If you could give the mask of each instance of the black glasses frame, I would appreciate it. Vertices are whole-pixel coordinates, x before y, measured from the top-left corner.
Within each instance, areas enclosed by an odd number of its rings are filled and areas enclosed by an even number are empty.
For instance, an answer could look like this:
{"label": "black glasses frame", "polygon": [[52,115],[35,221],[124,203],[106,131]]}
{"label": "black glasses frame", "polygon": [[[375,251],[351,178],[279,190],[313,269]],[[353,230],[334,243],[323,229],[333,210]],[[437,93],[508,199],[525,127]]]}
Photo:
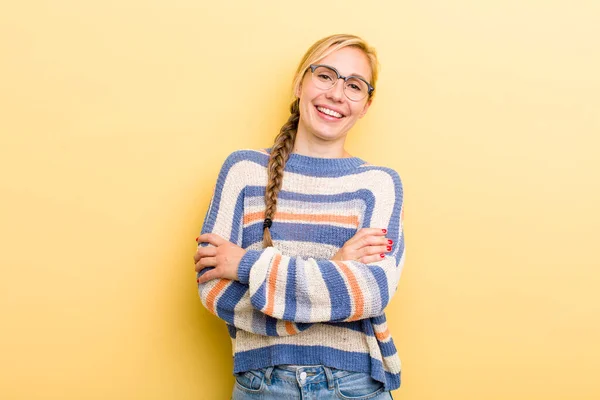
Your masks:
{"label": "black glasses frame", "polygon": [[[351,78],[359,79],[360,80],[367,84],[368,88],[368,96],[370,96],[374,90],[374,87],[370,86],[372,85],[364,79],[358,76],[343,76],[333,67],[328,65],[320,64],[311,64],[310,67],[312,73],[314,74],[316,68],[321,67],[325,67],[335,72],[336,75],[338,80],[343,79],[345,83]],[[335,86],[335,82],[333,86],[331,87]]]}

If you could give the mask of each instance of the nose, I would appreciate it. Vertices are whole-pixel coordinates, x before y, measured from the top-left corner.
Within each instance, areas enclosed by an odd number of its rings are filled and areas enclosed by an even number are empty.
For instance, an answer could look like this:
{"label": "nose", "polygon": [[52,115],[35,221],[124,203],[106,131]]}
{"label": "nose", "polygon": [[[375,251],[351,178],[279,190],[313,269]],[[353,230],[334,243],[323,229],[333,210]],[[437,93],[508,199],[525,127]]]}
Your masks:
{"label": "nose", "polygon": [[338,79],[334,86],[330,88],[327,92],[327,97],[334,101],[339,102],[342,100],[345,95],[344,92],[344,85],[345,83],[343,79]]}

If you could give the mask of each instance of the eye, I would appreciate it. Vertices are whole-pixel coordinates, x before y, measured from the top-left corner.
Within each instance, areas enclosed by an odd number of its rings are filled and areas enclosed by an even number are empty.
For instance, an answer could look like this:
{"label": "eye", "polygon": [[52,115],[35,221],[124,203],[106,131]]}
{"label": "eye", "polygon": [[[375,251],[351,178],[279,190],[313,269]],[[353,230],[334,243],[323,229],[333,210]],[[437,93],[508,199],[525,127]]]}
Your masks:
{"label": "eye", "polygon": [[318,78],[324,81],[331,81],[332,79],[332,78],[329,74],[323,73],[318,75]]}
{"label": "eye", "polygon": [[358,93],[362,92],[366,90],[365,85],[360,81],[356,79],[351,79],[347,81],[346,86],[347,89],[353,92]]}

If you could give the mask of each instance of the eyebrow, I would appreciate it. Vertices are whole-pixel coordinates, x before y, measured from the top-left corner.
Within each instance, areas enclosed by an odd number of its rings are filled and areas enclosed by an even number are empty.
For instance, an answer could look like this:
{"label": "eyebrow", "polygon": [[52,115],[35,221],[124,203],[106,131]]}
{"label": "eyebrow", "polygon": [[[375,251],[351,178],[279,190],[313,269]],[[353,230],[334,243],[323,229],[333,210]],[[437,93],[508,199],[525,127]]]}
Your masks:
{"label": "eyebrow", "polygon": [[370,82],[367,78],[362,76],[362,75],[355,73],[353,73],[350,75],[347,76],[352,76],[361,78],[365,80],[366,82]]}

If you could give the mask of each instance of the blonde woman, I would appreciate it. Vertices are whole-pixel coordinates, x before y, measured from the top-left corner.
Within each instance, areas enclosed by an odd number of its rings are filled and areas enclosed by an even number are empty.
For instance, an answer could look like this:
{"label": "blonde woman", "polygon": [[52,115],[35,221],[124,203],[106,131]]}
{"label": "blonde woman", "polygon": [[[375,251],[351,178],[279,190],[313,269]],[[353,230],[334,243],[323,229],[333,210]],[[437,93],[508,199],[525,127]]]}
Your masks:
{"label": "blonde woman", "polygon": [[399,175],[392,169],[369,164],[344,150],[346,136],[355,123],[367,113],[374,96],[378,70],[377,54],[363,39],[352,35],[334,35],[316,42],[301,60],[293,84],[294,101],[291,106],[291,114],[270,149],[236,151],[224,162],[203,226],[195,259],[199,292],[203,305],[227,323],[233,347],[235,383],[232,399],[391,399],[390,391],[400,386],[400,361],[386,323],[384,309],[396,290],[404,262],[403,209],[403,190]]}

